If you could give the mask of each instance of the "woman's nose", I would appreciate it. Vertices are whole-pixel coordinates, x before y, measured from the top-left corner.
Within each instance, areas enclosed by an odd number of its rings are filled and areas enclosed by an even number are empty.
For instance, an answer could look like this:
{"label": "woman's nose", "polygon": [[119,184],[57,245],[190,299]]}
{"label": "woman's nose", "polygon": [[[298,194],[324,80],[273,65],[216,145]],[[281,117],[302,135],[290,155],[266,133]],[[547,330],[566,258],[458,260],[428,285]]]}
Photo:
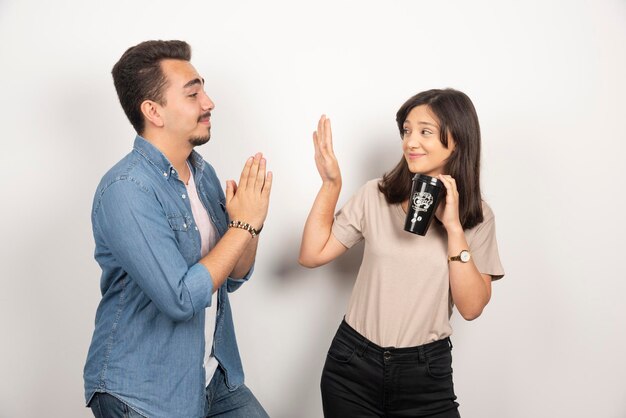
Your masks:
{"label": "woman's nose", "polygon": [[410,135],[405,136],[405,140],[408,147],[411,148],[418,148],[420,145],[419,139],[415,133],[408,134]]}

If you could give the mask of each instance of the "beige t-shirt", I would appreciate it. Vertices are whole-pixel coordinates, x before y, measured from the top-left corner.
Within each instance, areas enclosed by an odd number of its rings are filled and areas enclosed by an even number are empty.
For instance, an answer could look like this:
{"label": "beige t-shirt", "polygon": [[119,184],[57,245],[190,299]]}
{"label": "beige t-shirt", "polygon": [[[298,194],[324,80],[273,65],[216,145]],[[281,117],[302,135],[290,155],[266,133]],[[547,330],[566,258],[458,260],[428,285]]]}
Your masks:
{"label": "beige t-shirt", "polygon": [[[443,226],[433,221],[425,237],[404,231],[405,213],[399,204],[389,205],[378,189],[379,178],[368,182],[337,212],[332,229],[334,236],[348,249],[365,238],[364,255],[351,297],[345,319],[348,324],[369,340],[382,347],[411,347],[443,339],[451,335],[452,331],[449,320],[453,305],[449,287],[449,276],[446,232]],[[474,263],[480,272],[491,275],[494,280],[503,277],[504,273],[498,254],[493,213],[487,204],[483,202],[484,222],[465,232]]]}

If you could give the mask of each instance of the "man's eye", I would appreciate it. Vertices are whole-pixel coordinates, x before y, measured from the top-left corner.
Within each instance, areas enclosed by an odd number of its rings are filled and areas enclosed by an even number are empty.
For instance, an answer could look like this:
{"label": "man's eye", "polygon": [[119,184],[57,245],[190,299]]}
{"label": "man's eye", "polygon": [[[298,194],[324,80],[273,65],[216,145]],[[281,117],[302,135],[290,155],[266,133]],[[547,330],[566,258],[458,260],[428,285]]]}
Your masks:
{"label": "man's eye", "polygon": [[194,94],[190,94],[189,97],[191,97],[195,98],[198,94],[199,93],[192,93]]}

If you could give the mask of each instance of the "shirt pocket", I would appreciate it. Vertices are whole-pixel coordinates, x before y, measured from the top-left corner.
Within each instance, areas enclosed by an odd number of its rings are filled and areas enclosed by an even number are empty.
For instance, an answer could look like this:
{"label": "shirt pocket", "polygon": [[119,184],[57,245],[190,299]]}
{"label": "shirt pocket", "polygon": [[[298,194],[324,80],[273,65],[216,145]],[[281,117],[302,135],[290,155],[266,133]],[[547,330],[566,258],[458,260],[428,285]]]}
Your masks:
{"label": "shirt pocket", "polygon": [[167,217],[170,227],[173,231],[181,253],[189,265],[195,264],[198,260],[200,247],[198,242],[199,236],[195,231],[193,219],[189,216],[180,214],[169,214]]}

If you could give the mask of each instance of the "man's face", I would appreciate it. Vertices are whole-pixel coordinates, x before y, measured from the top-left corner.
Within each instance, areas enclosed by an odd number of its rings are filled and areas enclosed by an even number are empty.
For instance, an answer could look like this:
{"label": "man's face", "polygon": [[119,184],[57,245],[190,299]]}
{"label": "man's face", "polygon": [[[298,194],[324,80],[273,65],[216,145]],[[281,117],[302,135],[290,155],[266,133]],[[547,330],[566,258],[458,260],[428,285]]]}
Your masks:
{"label": "man's face", "polygon": [[163,120],[165,129],[175,138],[189,141],[192,146],[202,145],[210,140],[210,121],[211,111],[215,108],[214,104],[204,91],[204,82],[195,69],[188,61],[167,59],[160,62],[163,72],[168,81],[165,93],[165,106],[161,106],[161,116]]}

